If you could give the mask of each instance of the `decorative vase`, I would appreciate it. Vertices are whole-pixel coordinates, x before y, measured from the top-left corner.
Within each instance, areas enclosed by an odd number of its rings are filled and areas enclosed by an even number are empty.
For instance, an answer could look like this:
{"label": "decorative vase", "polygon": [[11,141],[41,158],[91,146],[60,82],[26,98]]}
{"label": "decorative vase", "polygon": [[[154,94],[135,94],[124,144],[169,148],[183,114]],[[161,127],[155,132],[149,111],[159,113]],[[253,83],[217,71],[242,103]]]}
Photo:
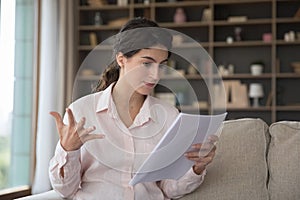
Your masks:
{"label": "decorative vase", "polygon": [[186,15],[183,9],[184,8],[177,8],[175,13],[174,16],[174,22],[177,23],[182,23],[186,22]]}

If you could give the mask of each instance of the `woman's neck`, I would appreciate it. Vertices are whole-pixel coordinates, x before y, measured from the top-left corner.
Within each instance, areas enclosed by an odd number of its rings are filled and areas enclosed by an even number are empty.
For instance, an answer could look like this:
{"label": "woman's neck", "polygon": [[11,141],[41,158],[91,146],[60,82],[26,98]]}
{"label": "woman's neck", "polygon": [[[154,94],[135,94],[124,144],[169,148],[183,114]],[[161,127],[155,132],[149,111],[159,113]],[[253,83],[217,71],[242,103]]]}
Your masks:
{"label": "woman's neck", "polygon": [[133,88],[126,86],[126,84],[121,83],[118,81],[113,88],[112,93],[112,97],[116,106],[119,116],[126,126],[129,127],[133,122],[135,118],[139,112],[145,100],[145,96],[134,91]]}

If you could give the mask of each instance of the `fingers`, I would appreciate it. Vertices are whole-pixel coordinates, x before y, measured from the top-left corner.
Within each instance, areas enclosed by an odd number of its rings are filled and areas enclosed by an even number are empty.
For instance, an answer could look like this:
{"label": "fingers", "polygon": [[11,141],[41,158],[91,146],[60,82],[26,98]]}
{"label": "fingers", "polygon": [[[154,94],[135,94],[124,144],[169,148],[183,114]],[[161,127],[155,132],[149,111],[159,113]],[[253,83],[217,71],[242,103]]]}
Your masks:
{"label": "fingers", "polygon": [[215,144],[219,141],[219,137],[215,135],[210,135],[208,138],[208,143],[210,143],[214,145],[217,145]]}
{"label": "fingers", "polygon": [[95,128],[97,127],[93,126],[86,128],[83,127],[85,123],[86,119],[86,118],[83,117],[79,122],[77,125],[77,133],[80,138],[80,141],[81,139],[82,143],[84,143],[90,140],[97,139],[101,139],[105,137],[105,135],[101,134],[92,134],[90,133],[97,129]]}
{"label": "fingers", "polygon": [[209,152],[217,150],[215,146],[219,139],[218,136],[214,135],[210,135],[205,142],[206,143],[199,143],[192,145],[193,150],[191,154],[191,157],[195,157],[199,156],[203,157],[208,155],[209,153]]}
{"label": "fingers", "polygon": [[192,145],[193,150],[186,153],[185,154],[186,158],[194,162],[194,164],[193,169],[196,174],[201,174],[206,167],[206,166],[212,162],[214,157],[216,153],[216,146],[215,146],[219,138],[215,135],[210,135],[207,140],[203,143],[202,144],[200,143]]}
{"label": "fingers", "polygon": [[196,174],[200,174],[206,169],[207,165],[209,165],[213,160],[215,154],[213,153],[215,152],[213,152],[208,155],[209,156],[203,157],[198,157],[196,160],[195,158],[189,159],[194,162],[193,169]]}
{"label": "fingers", "polygon": [[67,108],[66,111],[68,115],[68,118],[69,124],[72,128],[73,125],[74,127],[76,123],[74,117],[72,110],[69,108]]}
{"label": "fingers", "polygon": [[210,135],[205,142],[206,143],[200,143],[192,145],[192,148],[198,149],[209,148],[212,146],[210,145],[217,145],[215,144],[219,141],[219,137],[215,135]]}
{"label": "fingers", "polygon": [[61,115],[57,112],[52,111],[51,113],[50,111],[50,115],[52,115],[55,119],[56,125],[59,130],[63,125],[64,125],[62,119]]}
{"label": "fingers", "polygon": [[210,158],[214,158],[215,154],[215,151],[210,151],[212,152],[209,152],[206,156],[202,157],[199,156],[199,154],[198,152],[198,156],[187,156],[188,159],[194,161],[198,162],[199,161],[203,161],[203,159],[206,160],[204,159]]}
{"label": "fingers", "polygon": [[196,149],[192,151],[185,153],[185,156],[189,158],[199,158],[199,153],[203,155],[206,155],[207,156],[213,152],[215,152],[216,148],[214,145],[213,147],[211,146],[208,148],[206,148]]}
{"label": "fingers", "polygon": [[215,145],[211,143],[206,143],[200,144],[202,143],[198,143],[193,145],[192,144],[192,148],[196,150],[200,150],[201,148],[201,150],[210,149]]}
{"label": "fingers", "polygon": [[86,118],[84,117],[82,118],[81,118],[79,122],[78,122],[76,126],[76,130],[79,132],[77,133],[81,132],[82,129],[83,131],[86,120]]}
{"label": "fingers", "polygon": [[81,130],[77,130],[79,137],[83,137],[83,136],[87,135],[96,129],[95,126],[93,126],[86,128],[82,128]]}
{"label": "fingers", "polygon": [[196,144],[192,146],[193,148],[194,149],[190,152],[186,152],[189,153],[193,157],[203,157],[207,155],[212,151],[215,151],[216,150],[216,146],[214,144],[210,143],[205,143],[203,144]]}
{"label": "fingers", "polygon": [[213,159],[213,157],[205,157],[200,159],[196,161],[195,160],[195,165],[200,166],[201,165],[205,165],[205,166],[211,163]]}
{"label": "fingers", "polygon": [[213,160],[213,157],[206,157],[204,158],[200,159],[202,160],[196,161],[195,161],[194,165],[198,167],[205,167],[210,164]]}
{"label": "fingers", "polygon": [[188,159],[193,158],[199,158],[199,151],[191,151],[189,152],[188,152],[184,154]]}

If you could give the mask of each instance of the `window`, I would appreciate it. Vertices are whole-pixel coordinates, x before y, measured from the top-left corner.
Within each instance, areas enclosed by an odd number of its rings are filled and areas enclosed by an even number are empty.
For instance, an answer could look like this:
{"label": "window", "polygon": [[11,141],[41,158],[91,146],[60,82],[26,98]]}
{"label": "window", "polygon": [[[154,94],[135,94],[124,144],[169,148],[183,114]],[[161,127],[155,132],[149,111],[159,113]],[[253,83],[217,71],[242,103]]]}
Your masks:
{"label": "window", "polygon": [[0,114],[0,190],[25,185],[30,185],[32,176],[33,146],[33,136],[34,134],[33,117],[35,86],[34,82],[35,78],[34,74],[35,56],[34,51],[35,39],[35,0],[0,0],[0,79],[0,89],[1,93]]}

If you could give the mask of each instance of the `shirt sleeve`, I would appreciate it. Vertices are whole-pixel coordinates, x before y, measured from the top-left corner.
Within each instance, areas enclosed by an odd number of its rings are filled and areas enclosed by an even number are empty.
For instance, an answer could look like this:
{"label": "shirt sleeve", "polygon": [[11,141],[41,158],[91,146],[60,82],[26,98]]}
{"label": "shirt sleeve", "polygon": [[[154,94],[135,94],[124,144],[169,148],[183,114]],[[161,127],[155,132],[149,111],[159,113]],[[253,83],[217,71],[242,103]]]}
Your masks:
{"label": "shirt sleeve", "polygon": [[55,153],[54,157],[50,160],[49,169],[49,173],[50,181],[54,190],[58,192],[63,198],[68,198],[73,196],[79,188],[81,180],[81,167],[80,156],[81,152],[80,149],[75,151],[70,151],[68,152],[64,150],[60,144],[60,142],[58,142],[55,152]]}
{"label": "shirt sleeve", "polygon": [[186,173],[186,174],[179,179],[177,180],[170,179],[162,180],[159,185],[163,192],[164,192],[165,196],[171,199],[176,199],[180,198],[186,194],[193,192],[196,189],[201,185],[204,180],[204,178],[206,174],[206,169],[199,175],[195,174],[192,168]]}

